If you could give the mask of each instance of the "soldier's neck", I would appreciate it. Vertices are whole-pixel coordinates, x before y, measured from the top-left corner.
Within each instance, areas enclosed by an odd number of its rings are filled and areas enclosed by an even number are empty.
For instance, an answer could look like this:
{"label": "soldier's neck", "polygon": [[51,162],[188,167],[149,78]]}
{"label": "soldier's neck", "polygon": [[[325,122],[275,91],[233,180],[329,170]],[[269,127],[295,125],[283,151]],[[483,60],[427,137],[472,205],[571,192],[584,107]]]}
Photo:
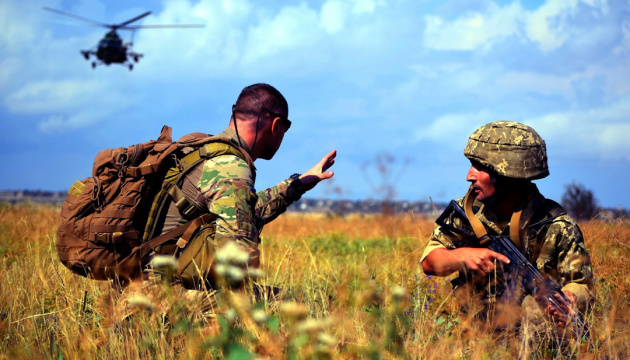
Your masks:
{"label": "soldier's neck", "polygon": [[512,214],[517,211],[522,210],[526,204],[529,198],[531,190],[531,183],[526,183],[510,184],[510,185],[498,191],[491,203],[486,205],[490,207],[500,219],[507,219],[511,218]]}

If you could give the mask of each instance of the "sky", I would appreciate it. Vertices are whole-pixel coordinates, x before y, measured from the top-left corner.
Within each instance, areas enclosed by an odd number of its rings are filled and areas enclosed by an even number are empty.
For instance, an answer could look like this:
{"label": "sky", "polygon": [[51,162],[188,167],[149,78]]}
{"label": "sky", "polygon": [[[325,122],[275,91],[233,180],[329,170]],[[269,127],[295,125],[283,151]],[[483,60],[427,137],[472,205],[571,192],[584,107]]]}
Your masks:
{"label": "sky", "polygon": [[[535,181],[544,196],[559,201],[567,185],[576,182],[590,189],[603,207],[630,208],[630,48],[630,1],[609,0],[483,1],[459,0],[326,0],[310,1],[194,0],[142,1],[56,0],[0,0],[0,189],[65,190],[76,180],[91,176],[93,158],[101,149],[126,146],[156,138],[164,124],[172,126],[174,139],[191,132],[220,133],[228,124],[231,106],[244,86],[265,82],[279,89],[289,102],[289,116],[293,124],[276,156],[270,161],[258,160],[257,190],[272,186],[294,173],[303,173],[334,148],[338,151],[334,178],[313,190],[307,197],[338,199],[384,199],[445,202],[464,195],[468,186],[465,179],[470,163],[462,154],[469,135],[480,126],[496,120],[514,120],[531,126],[546,140],[551,176]],[[106,23],[121,23],[149,10],[154,13],[136,24],[205,24],[203,29],[141,29],[134,34],[134,51],[145,54],[133,71],[118,65],[91,68],[78,51],[94,47],[107,30],[42,10],[43,5]],[[129,32],[119,33],[130,42]]]}

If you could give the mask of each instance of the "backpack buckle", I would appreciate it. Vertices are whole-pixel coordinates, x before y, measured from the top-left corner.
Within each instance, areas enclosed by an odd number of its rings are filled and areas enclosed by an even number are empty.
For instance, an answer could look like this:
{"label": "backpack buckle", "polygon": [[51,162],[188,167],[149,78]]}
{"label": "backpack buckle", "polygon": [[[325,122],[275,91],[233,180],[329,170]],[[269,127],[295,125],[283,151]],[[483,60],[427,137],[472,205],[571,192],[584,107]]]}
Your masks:
{"label": "backpack buckle", "polygon": [[194,205],[190,204],[180,213],[186,218],[191,218],[195,217],[200,213],[199,211]]}
{"label": "backpack buckle", "polygon": [[177,155],[175,154],[170,155],[172,156],[174,162],[174,166],[181,172],[183,169],[184,171],[184,166],[183,166],[181,161]]}
{"label": "backpack buckle", "polygon": [[120,178],[124,177],[125,173],[125,167],[126,163],[130,160],[127,154],[127,149],[123,149],[125,150],[119,154],[117,158],[117,165],[119,166],[118,173],[118,177]]}

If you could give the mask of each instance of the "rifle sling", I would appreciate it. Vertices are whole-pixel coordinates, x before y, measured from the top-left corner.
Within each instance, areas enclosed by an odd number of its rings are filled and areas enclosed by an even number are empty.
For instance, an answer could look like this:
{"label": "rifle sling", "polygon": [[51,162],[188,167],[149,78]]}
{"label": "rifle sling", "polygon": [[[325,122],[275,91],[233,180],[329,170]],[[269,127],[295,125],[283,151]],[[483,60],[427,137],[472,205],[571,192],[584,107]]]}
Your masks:
{"label": "rifle sling", "polygon": [[[488,236],[486,228],[483,224],[474,214],[472,209],[474,201],[476,197],[473,191],[472,184],[465,197],[464,202],[465,212],[475,234],[480,241],[480,245],[485,245],[490,239]],[[513,213],[510,222],[510,239],[522,252],[523,248],[520,235],[519,224],[522,210]]]}

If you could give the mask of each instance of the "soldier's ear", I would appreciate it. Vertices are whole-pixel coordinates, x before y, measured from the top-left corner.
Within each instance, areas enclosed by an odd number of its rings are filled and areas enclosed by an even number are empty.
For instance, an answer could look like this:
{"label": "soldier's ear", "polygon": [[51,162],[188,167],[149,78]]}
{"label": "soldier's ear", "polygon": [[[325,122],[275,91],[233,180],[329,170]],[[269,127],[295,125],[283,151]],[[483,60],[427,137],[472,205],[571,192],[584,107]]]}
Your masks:
{"label": "soldier's ear", "polygon": [[271,131],[273,135],[279,135],[279,134],[284,132],[284,130],[282,120],[280,117],[275,117],[271,122]]}

